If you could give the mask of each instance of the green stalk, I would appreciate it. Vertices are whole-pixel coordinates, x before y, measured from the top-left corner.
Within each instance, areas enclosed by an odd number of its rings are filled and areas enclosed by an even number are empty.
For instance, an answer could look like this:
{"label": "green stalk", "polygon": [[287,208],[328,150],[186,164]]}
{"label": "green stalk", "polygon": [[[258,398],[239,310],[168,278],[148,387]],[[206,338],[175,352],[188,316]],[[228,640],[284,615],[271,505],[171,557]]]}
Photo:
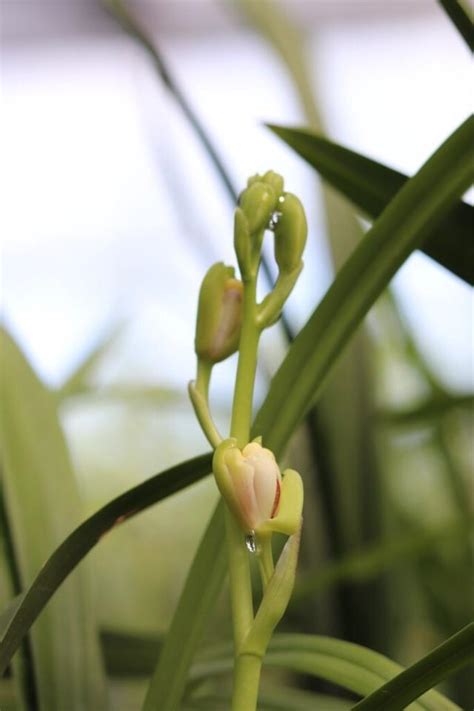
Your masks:
{"label": "green stalk", "polygon": [[[261,659],[239,655],[240,650],[254,620],[249,560],[243,533],[231,512],[226,510],[226,527],[234,637],[234,654],[235,658],[234,673],[233,711],[248,711],[256,707],[261,663]],[[231,436],[236,438],[241,449],[249,442],[252,411],[254,384],[256,371],[259,331],[256,321],[256,278],[252,277],[244,283],[242,328],[232,414],[231,429]]]}
{"label": "green stalk", "polygon": [[252,276],[249,280],[244,283],[243,310],[243,319],[233,405],[231,425],[231,436],[236,438],[239,448],[243,448],[250,440],[250,428],[252,417],[253,393],[257,362],[257,352],[260,330],[257,325],[256,312],[256,278]]}
{"label": "green stalk", "polygon": [[256,707],[258,696],[259,685],[262,661],[260,656],[252,654],[239,654],[235,660],[234,673],[234,690],[232,704],[232,711],[253,711]]}

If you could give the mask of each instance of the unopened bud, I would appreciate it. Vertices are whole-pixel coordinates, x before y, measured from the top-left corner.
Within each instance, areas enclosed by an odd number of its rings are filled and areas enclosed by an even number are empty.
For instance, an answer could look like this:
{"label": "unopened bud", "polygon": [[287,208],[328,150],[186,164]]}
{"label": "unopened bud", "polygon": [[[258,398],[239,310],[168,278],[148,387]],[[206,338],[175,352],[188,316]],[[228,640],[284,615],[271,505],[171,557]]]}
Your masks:
{"label": "unopened bud", "polygon": [[238,350],[241,328],[243,288],[242,282],[236,279],[234,268],[226,266],[222,263],[216,263],[210,268],[205,276],[200,289],[195,342],[195,351],[199,358],[214,363],[220,362]]}
{"label": "unopened bud", "polygon": [[239,206],[243,212],[248,222],[249,233],[252,235],[267,227],[272,214],[276,208],[278,196],[272,186],[262,182],[258,181],[251,183],[242,193],[239,200]]}
{"label": "unopened bud", "polygon": [[221,443],[214,452],[213,469],[219,490],[246,533],[258,532],[264,524],[275,516],[279,508],[281,480],[280,470],[273,454],[269,449],[264,448],[257,442],[252,442],[244,447],[242,451],[237,447],[236,439],[228,439]]}
{"label": "unopened bud", "polygon": [[279,268],[280,272],[287,273],[293,272],[297,268],[300,263],[306,242],[307,234],[307,223],[304,209],[299,199],[291,193],[285,193],[283,201],[279,209],[280,215],[274,230],[275,245],[274,248],[276,261]]}
{"label": "unopened bud", "polygon": [[282,176],[275,172],[269,169],[263,176],[261,180],[265,183],[273,188],[278,198],[283,192],[284,186],[284,181]]}

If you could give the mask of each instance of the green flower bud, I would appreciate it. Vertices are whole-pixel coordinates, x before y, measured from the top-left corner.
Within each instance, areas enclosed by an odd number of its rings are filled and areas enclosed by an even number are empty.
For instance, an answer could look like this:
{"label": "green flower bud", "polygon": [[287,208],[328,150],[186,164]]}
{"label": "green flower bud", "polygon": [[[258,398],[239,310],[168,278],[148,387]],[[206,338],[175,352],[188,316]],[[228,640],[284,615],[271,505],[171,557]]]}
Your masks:
{"label": "green flower bud", "polygon": [[244,278],[251,272],[251,265],[252,261],[251,250],[252,243],[247,219],[244,213],[240,207],[237,207],[234,214],[234,247],[241,273]]}
{"label": "green flower bud", "polygon": [[275,192],[272,186],[266,184],[261,182],[254,182],[247,188],[242,193],[239,200],[239,205],[244,214],[247,219],[249,232],[252,235],[267,227],[272,214],[276,208],[278,196]]}
{"label": "green flower bud", "polygon": [[200,359],[213,363],[220,362],[238,350],[241,328],[243,288],[242,282],[236,279],[234,267],[227,267],[221,262],[213,265],[208,271],[202,283],[199,296],[195,343],[195,351]]}
{"label": "green flower bud", "polygon": [[287,273],[293,272],[297,268],[300,263],[306,242],[307,234],[307,223],[304,209],[299,199],[291,193],[284,193],[283,200],[280,204],[280,215],[274,230],[275,242],[274,248],[275,256],[280,272]]}
{"label": "green flower bud", "polygon": [[283,193],[284,185],[284,181],[282,177],[277,173],[271,170],[268,170],[261,179],[262,182],[274,188],[274,190],[277,196],[279,196]]}

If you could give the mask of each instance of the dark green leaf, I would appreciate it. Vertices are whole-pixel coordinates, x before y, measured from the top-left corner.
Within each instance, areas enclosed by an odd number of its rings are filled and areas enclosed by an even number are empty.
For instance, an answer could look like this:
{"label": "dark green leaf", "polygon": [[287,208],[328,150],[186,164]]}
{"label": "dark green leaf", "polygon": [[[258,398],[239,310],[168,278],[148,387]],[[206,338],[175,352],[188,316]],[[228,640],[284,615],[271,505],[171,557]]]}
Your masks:
{"label": "dark green leaf", "polygon": [[24,600],[0,639],[0,675],[4,671],[16,649],[34,621],[55,592],[68,575],[106,533],[129,518],[161,500],[179,491],[207,475],[211,469],[211,455],[204,455],[171,468],[149,479],[113,500],[94,514],[73,531],[54,552],[44,565],[27,591]]}
{"label": "dark green leaf", "polygon": [[423,239],[445,215],[469,185],[473,175],[474,131],[474,118],[471,117],[441,146],[413,178],[409,180],[390,203],[339,272],[333,284],[308,322],[295,340],[285,360],[272,381],[272,387],[257,417],[254,432],[261,433],[264,429],[270,433],[265,440],[267,446],[278,451],[315,400],[327,375],[362,319],[402,264]]}
{"label": "dark green leaf", "polygon": [[[377,218],[389,203],[407,182],[408,177],[383,165],[328,140],[310,131],[270,125],[271,130],[281,138],[312,166],[333,186],[340,191],[364,213],[371,218]],[[474,281],[474,209],[465,202],[458,202],[441,222],[433,224],[432,229],[428,231],[420,248],[428,255],[448,269],[472,285]]]}
{"label": "dark green leaf", "polygon": [[471,52],[474,52],[474,26],[469,16],[462,6],[461,0],[438,0],[458,31],[465,41]]}
{"label": "dark green leaf", "polygon": [[428,689],[430,689],[458,670],[474,662],[474,623],[471,623],[423,658],[357,704],[354,708],[360,711],[399,711],[419,697]]}

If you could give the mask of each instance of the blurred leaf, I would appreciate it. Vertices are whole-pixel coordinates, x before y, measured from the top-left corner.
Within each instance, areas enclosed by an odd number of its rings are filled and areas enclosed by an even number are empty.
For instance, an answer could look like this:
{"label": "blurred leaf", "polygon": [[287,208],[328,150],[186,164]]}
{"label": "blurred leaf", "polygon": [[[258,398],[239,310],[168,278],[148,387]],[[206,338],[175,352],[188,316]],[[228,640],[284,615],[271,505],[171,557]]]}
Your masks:
{"label": "blurred leaf", "polygon": [[377,422],[383,425],[394,426],[407,426],[411,427],[441,418],[452,410],[457,409],[473,410],[474,402],[474,395],[470,394],[458,394],[440,393],[419,403],[419,404],[413,407],[401,409],[380,409],[376,414]]}
{"label": "blurred leaf", "polygon": [[138,635],[112,630],[102,630],[100,634],[102,649],[106,671],[109,676],[115,676],[121,678],[127,678],[136,676],[147,677],[151,674],[156,664],[162,641],[159,637],[151,635]]}
{"label": "blurred leaf", "polygon": [[[273,685],[272,690],[262,690],[259,694],[258,707],[259,711],[347,711],[353,706],[351,702],[334,697],[310,692],[294,688]],[[193,698],[188,700],[184,710],[199,709],[206,711],[228,711],[231,706],[231,693],[217,693],[212,695]]]}
{"label": "blurred leaf", "polygon": [[208,616],[222,587],[222,582],[227,571],[227,563],[226,548],[222,544],[225,535],[224,520],[224,504],[220,501],[209,523],[190,569],[154,673],[150,683],[143,708],[147,711],[175,711],[180,705],[183,690],[187,679],[189,667],[207,624]]}
{"label": "blurred leaf", "polygon": [[[70,573],[104,535],[118,525],[139,512],[206,476],[211,471],[211,455],[204,455],[173,467],[149,479],[114,499],[85,521],[69,535],[53,553],[39,572],[31,585],[26,592],[22,603],[0,638],[0,674],[3,672],[24,636],[52,596]],[[38,563],[36,570],[41,567]]]}
{"label": "blurred leaf", "polygon": [[[424,165],[416,175],[408,181],[391,202],[338,273],[337,277],[311,318],[295,340],[287,357],[273,379],[271,390],[257,417],[254,431],[260,433],[264,421],[270,433],[266,440],[267,447],[278,449],[278,443],[286,441],[319,393],[325,377],[360,322],[401,265],[457,200],[470,183],[473,171],[474,121],[472,117],[458,128]],[[291,388],[292,397],[289,402],[286,395]]]}
{"label": "blurred leaf", "polygon": [[[458,670],[474,661],[474,623],[471,623],[427,655],[380,688],[358,703],[354,708],[363,711],[398,711],[406,706],[419,697],[428,689],[433,687]],[[433,710],[439,707],[433,706]],[[445,708],[440,705],[440,709]]]}
{"label": "blurred leaf", "polygon": [[124,327],[122,323],[111,328],[105,335],[101,334],[97,341],[77,368],[71,374],[63,384],[59,390],[59,397],[64,398],[82,392],[90,388],[90,379],[101,360],[108,350],[113,347],[123,333]]}
{"label": "blurred leaf", "polygon": [[297,580],[291,604],[298,604],[301,599],[316,594],[329,587],[348,580],[362,582],[378,575],[393,567],[423,556],[427,551],[436,550],[440,543],[448,540],[467,539],[469,533],[474,530],[474,516],[467,520],[462,519],[451,524],[442,526],[432,530],[411,533],[407,535],[399,537],[395,540],[368,547],[339,561],[327,564],[316,571],[300,575]]}
{"label": "blurred leaf", "polygon": [[[360,695],[370,694],[388,681],[398,677],[403,671],[402,667],[383,655],[355,644],[332,638],[315,635],[295,634],[276,634],[270,643],[264,662],[264,667],[272,667],[283,668],[301,674],[309,674],[328,681]],[[231,673],[233,666],[232,652],[230,645],[218,645],[213,649],[209,650],[208,659],[197,663],[193,666],[190,677],[193,682],[213,676]],[[411,711],[460,711],[458,707],[436,691],[430,691],[422,696],[419,700],[406,707]],[[389,711],[383,704],[376,708],[380,711]],[[406,706],[398,705],[397,711]]]}
{"label": "blurred leaf", "polygon": [[458,31],[465,41],[471,52],[474,52],[474,26],[468,14],[464,9],[460,0],[438,0]]}
{"label": "blurred leaf", "polygon": [[[50,552],[66,534],[72,523],[81,517],[81,503],[62,432],[57,417],[55,398],[38,380],[20,351],[3,328],[0,332],[2,385],[1,438],[4,467],[2,482],[17,565],[22,583],[26,584],[43,564]],[[32,649],[37,688],[41,708],[51,711],[62,709],[106,708],[105,685],[102,673],[98,636],[90,593],[90,582],[85,569],[69,580],[32,631]],[[21,617],[24,599],[13,620]]]}
{"label": "blurred leaf", "polygon": [[[377,218],[394,197],[407,182],[408,177],[383,165],[321,137],[312,131],[269,125],[270,129],[281,138],[305,160],[320,173],[322,177],[341,192],[369,217]],[[470,284],[474,285],[474,247],[472,237],[474,225],[474,209],[462,200],[452,210],[443,222],[428,232],[421,249],[427,254],[442,265]]]}

